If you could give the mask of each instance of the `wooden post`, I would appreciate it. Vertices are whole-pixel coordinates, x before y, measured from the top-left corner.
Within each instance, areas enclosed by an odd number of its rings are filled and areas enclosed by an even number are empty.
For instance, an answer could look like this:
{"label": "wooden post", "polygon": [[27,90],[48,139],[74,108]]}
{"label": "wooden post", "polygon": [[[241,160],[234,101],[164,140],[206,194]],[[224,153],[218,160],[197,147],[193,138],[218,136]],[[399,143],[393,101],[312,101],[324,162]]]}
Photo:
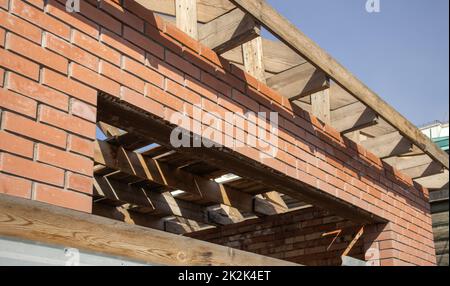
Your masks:
{"label": "wooden post", "polygon": [[265,77],[265,69],[263,59],[263,55],[262,38],[258,37],[250,41],[243,44],[243,57],[245,69],[246,72],[253,76],[257,79],[264,83],[266,82]]}
{"label": "wooden post", "polygon": [[176,24],[178,28],[193,38],[198,40],[197,15],[197,0],[176,0]]}
{"label": "wooden post", "polygon": [[325,90],[315,93],[311,95],[311,99],[312,113],[325,123],[330,124],[331,119],[330,121],[331,116],[330,111],[330,98],[329,89],[325,89]]}

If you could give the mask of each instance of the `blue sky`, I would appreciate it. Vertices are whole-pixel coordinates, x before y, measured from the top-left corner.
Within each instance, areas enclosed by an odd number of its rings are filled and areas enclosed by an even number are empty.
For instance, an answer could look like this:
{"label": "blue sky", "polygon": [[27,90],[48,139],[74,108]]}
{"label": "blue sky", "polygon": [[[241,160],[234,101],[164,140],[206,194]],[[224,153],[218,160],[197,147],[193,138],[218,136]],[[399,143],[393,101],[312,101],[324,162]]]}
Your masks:
{"label": "blue sky", "polygon": [[381,13],[367,13],[365,8],[366,0],[268,0],[268,2],[286,17],[385,100],[415,124],[422,124],[435,120],[449,120],[449,0],[381,0]]}

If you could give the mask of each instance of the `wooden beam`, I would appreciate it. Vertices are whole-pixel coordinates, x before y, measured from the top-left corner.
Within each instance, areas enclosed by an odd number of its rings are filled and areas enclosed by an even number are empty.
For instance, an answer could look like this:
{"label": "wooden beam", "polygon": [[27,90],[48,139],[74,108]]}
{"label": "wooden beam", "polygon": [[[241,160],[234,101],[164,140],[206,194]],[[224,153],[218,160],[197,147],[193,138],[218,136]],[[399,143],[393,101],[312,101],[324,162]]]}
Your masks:
{"label": "wooden beam", "polygon": [[263,215],[271,215],[280,213],[280,207],[265,200],[256,200],[253,196],[204,178],[193,175],[180,169],[176,169],[168,165],[153,159],[145,157],[138,153],[128,151],[120,147],[114,146],[106,142],[97,141],[95,145],[95,154],[94,159],[96,163],[107,167],[142,179],[151,181],[174,190],[182,190],[209,202],[217,203],[226,205],[249,212],[256,212]]}
{"label": "wooden beam", "polygon": [[267,80],[267,84],[273,89],[277,91],[282,95],[292,100],[298,99],[318,92],[329,88],[330,86],[328,78],[325,73],[317,69],[309,63],[305,63],[298,66],[273,76]]}
{"label": "wooden beam", "polygon": [[442,173],[444,169],[440,163],[433,161],[428,155],[425,154],[421,155],[407,156],[397,157],[393,157],[385,159],[386,162],[410,177],[414,179],[420,178]]}
{"label": "wooden beam", "polygon": [[325,90],[312,94],[311,97],[312,114],[313,114],[323,122],[327,124],[330,124],[331,119],[330,108],[330,98],[329,89],[325,89]]}
{"label": "wooden beam", "polygon": [[264,0],[229,0],[234,4],[250,14],[267,29],[286,44],[317,67],[322,70],[332,79],[358,99],[373,110],[397,129],[400,133],[447,169],[449,168],[449,156],[428,138],[415,126],[408,120],[383,100],[333,58],[276,11]]}
{"label": "wooden beam", "polygon": [[266,83],[265,74],[265,69],[263,59],[262,37],[257,37],[250,41],[243,44],[242,46],[243,56],[245,71],[260,81]]}
{"label": "wooden beam", "polygon": [[[262,38],[263,54],[263,58],[264,66],[267,72],[274,74],[280,73],[297,66],[306,63],[306,60],[296,53],[291,49],[281,42]],[[233,63],[239,65],[243,65],[243,58],[242,47],[238,47],[221,55]]]}
{"label": "wooden beam", "polygon": [[197,8],[197,0],[175,0],[176,8],[176,25],[179,29],[195,39],[198,39],[198,31]]}
{"label": "wooden beam", "polygon": [[188,233],[200,231],[208,229],[213,228],[213,226],[204,225],[200,224],[196,221],[191,220],[184,218],[178,217],[174,217],[172,218],[168,218],[164,219],[164,230],[171,233],[181,234],[183,235]]}
{"label": "wooden beam", "polygon": [[426,177],[416,179],[415,181],[420,184],[426,188],[433,190],[443,189],[444,188],[448,188],[449,182],[449,172],[450,171],[446,170],[442,173]]}
{"label": "wooden beam", "polygon": [[[197,7],[198,21],[205,24],[236,7],[227,0],[197,0]],[[160,13],[171,16],[176,16],[175,0],[126,0],[125,3],[130,1],[137,2],[145,8],[151,10],[155,12]]]}
{"label": "wooden beam", "polygon": [[230,12],[221,16],[218,18],[206,24],[199,28],[199,41],[215,51],[216,53],[221,54],[254,39],[260,35],[260,26],[255,22],[254,18],[248,15],[241,10],[236,8]]}
{"label": "wooden beam", "polygon": [[235,208],[230,207],[225,205],[217,205],[208,208],[207,215],[208,219],[221,225],[225,225],[237,223],[244,221],[245,219],[241,212]]}
{"label": "wooden beam", "polygon": [[331,124],[334,128],[340,132],[345,133],[351,132],[360,129],[376,124],[378,121],[378,117],[374,111],[367,107],[363,104],[359,102],[355,102],[355,103],[342,107],[331,112]]}
{"label": "wooden beam", "polygon": [[373,153],[380,158],[384,158],[401,155],[410,152],[412,148],[412,144],[409,140],[405,138],[398,132],[394,132],[389,134],[365,140],[361,142],[362,145]]}
{"label": "wooden beam", "polygon": [[25,199],[18,198],[0,194],[0,236],[33,241],[40,243],[76,248],[86,251],[121,257],[151,264],[188,266],[225,265],[259,266],[268,265],[295,265],[292,263],[213,244],[148,228],[130,225],[113,220]]}

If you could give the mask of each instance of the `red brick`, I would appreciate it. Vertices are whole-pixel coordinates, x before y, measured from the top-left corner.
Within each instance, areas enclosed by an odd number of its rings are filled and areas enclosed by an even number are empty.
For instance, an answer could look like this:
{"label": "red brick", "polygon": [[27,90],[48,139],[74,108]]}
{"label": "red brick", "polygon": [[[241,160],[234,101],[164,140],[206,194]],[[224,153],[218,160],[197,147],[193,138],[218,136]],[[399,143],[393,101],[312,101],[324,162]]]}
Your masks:
{"label": "red brick", "polygon": [[5,30],[0,28],[0,47],[4,47],[5,43],[6,32]]}
{"label": "red brick", "polygon": [[167,93],[152,85],[147,85],[147,91],[146,95],[147,97],[157,101],[170,108],[176,111],[182,111],[184,106],[183,101],[172,95]]}
{"label": "red brick", "polygon": [[8,8],[8,6],[9,0],[0,0],[0,7],[4,8],[6,11]]}
{"label": "red brick", "polygon": [[78,173],[86,175],[93,175],[93,162],[89,159],[85,157],[68,152],[41,144],[38,144],[37,151],[37,158],[38,162],[41,162]]}
{"label": "red brick", "polygon": [[0,173],[0,193],[1,193],[13,196],[25,198],[30,199],[31,197],[31,189],[32,185],[30,181],[21,178],[10,176]]}
{"label": "red brick", "polygon": [[67,42],[48,33],[46,33],[45,38],[45,44],[47,48],[71,60],[87,67],[93,70],[97,71],[99,62],[98,58],[79,48]]}
{"label": "red brick", "polygon": [[5,72],[4,70],[0,68],[0,87],[3,87],[4,85],[4,76]]}
{"label": "red brick", "polygon": [[131,13],[122,8],[122,6],[110,0],[102,0],[100,3],[100,8],[106,11],[113,16],[129,26],[141,32],[144,32],[144,21],[139,18],[135,16]]}
{"label": "red brick", "polygon": [[165,57],[166,62],[181,70],[185,73],[186,73],[195,78],[200,79],[200,70],[196,67],[190,63],[179,56],[169,51],[166,51],[166,59]]}
{"label": "red brick", "polygon": [[78,31],[74,30],[72,39],[74,44],[81,48],[94,54],[98,57],[110,62],[118,66],[120,65],[120,53],[99,42],[84,34]]}
{"label": "red brick", "polygon": [[88,177],[81,175],[69,172],[67,178],[67,187],[68,189],[88,194],[88,195],[92,195],[93,193],[93,179],[92,177]]}
{"label": "red brick", "polygon": [[0,131],[0,150],[6,151],[18,155],[25,157],[32,158],[33,156],[33,151],[34,147],[33,142],[4,131]]}
{"label": "red brick", "polygon": [[107,93],[114,96],[119,96],[120,90],[120,85],[117,83],[103,76],[93,72],[81,66],[76,64],[71,64],[71,76],[76,79],[96,89]]}
{"label": "red brick", "polygon": [[146,8],[137,2],[133,0],[124,0],[123,2],[123,6],[128,10],[132,12],[136,15],[145,20],[150,24],[154,26],[163,30],[164,21],[152,11]]}
{"label": "red brick", "polygon": [[0,49],[0,66],[17,72],[23,75],[38,81],[39,73],[39,66],[36,64],[28,60],[3,49]]}
{"label": "red brick", "polygon": [[120,69],[115,66],[108,63],[102,60],[100,67],[100,73],[120,83],[124,86],[126,86],[142,94],[144,93],[144,88],[145,84],[144,81],[127,72]]}
{"label": "red brick", "polygon": [[257,112],[259,111],[259,104],[254,100],[248,96],[243,94],[240,92],[234,89],[233,88],[232,95],[233,100],[242,105],[248,108],[250,111]]}
{"label": "red brick", "polygon": [[142,64],[131,59],[127,57],[124,57],[123,64],[123,68],[136,76],[137,76],[146,81],[156,85],[161,88],[163,88],[164,84],[164,77],[151,69]]}
{"label": "red brick", "polygon": [[43,10],[44,6],[44,0],[25,0],[25,1],[42,10]]}
{"label": "red brick", "polygon": [[177,83],[172,81],[168,79],[166,83],[166,88],[168,92],[179,97],[192,104],[201,104],[201,100],[202,100],[201,96],[200,96],[194,92],[191,91]]}
{"label": "red brick", "polygon": [[112,17],[95,7],[85,1],[80,1],[80,13],[89,19],[93,20],[100,25],[105,28],[119,35],[121,34],[122,28],[122,24],[118,21]]}
{"label": "red brick", "polygon": [[41,38],[42,30],[35,26],[19,18],[0,9],[0,26],[4,27],[4,28],[22,36],[38,44],[42,43],[41,42]]}
{"label": "red brick", "polygon": [[202,72],[201,79],[201,80],[204,84],[208,85],[218,91],[224,95],[229,96],[231,96],[231,87],[219,80],[211,75],[207,73]]}
{"label": "red brick", "polygon": [[72,99],[71,104],[71,113],[74,115],[82,118],[95,123],[96,121],[96,109],[95,107],[78,100],[74,99]]}
{"label": "red brick", "polygon": [[39,117],[41,122],[46,123],[88,138],[93,139],[95,138],[96,132],[95,124],[73,116],[68,114],[46,106],[41,106],[40,111]]}
{"label": "red brick", "polygon": [[147,65],[160,73],[166,77],[181,84],[184,84],[184,73],[181,71],[169,65],[164,61],[161,60],[156,57],[149,55],[147,57]]}
{"label": "red brick", "polygon": [[133,58],[142,63],[145,61],[145,51],[135,45],[108,31],[102,28],[102,32],[100,38],[102,42],[121,52],[126,55]]}
{"label": "red brick", "polygon": [[164,59],[164,48],[158,44],[141,34],[126,26],[124,28],[124,38],[129,41],[137,45],[147,51],[160,58],[160,59]]}
{"label": "red brick", "polygon": [[65,132],[44,124],[39,123],[21,116],[8,112],[3,112],[3,128],[8,131],[9,131],[43,142],[59,147],[65,148],[67,136]]}
{"label": "red brick", "polygon": [[170,36],[192,50],[198,53],[200,52],[200,46],[198,42],[180,30],[174,25],[170,23],[166,23],[166,27],[165,32]]}
{"label": "red brick", "polygon": [[12,92],[2,88],[0,91],[0,107],[15,111],[24,115],[35,118],[36,117],[37,103],[33,100],[28,98]]}
{"label": "red brick", "polygon": [[187,76],[186,77],[186,86],[197,93],[209,99],[214,102],[217,102],[217,92],[215,91],[211,88],[205,85],[191,77]]}
{"label": "red brick", "polygon": [[63,23],[47,14],[43,13],[38,9],[27,4],[19,0],[11,0],[11,4],[10,11],[20,17],[54,34],[66,39],[70,39],[70,30],[69,26]]}
{"label": "red brick", "polygon": [[8,83],[8,88],[16,92],[44,103],[66,111],[68,110],[68,97],[60,92],[54,90],[37,83],[13,73],[10,73],[7,81]]}
{"label": "red brick", "polygon": [[97,24],[78,13],[72,13],[66,12],[65,6],[58,2],[54,0],[49,0],[46,8],[48,13],[64,22],[69,25],[81,31],[94,38],[98,39],[99,35],[99,27]]}
{"label": "red brick", "polygon": [[183,53],[183,48],[182,44],[162,32],[162,30],[156,28],[151,24],[147,22],[145,24],[145,35],[149,37],[151,39],[165,47],[165,48],[173,51],[179,54]]}
{"label": "red brick", "polygon": [[54,205],[76,210],[82,212],[91,213],[92,209],[92,198],[89,196],[75,192],[52,187],[40,184],[37,184],[34,193],[34,198],[35,200]]}
{"label": "red brick", "polygon": [[42,71],[42,83],[48,86],[65,93],[73,97],[77,98],[95,106],[97,102],[97,91],[93,89],[75,81],[70,79],[51,70],[44,68]]}
{"label": "red brick", "polygon": [[93,141],[82,138],[75,135],[70,135],[69,138],[68,150],[72,152],[76,153],[92,158],[94,157],[94,148]]}
{"label": "red brick", "polygon": [[121,99],[142,109],[148,112],[156,115],[162,118],[164,117],[164,108],[163,106],[152,99],[144,96],[124,87],[122,91]]}
{"label": "red brick", "polygon": [[3,153],[0,160],[0,171],[19,176],[31,179],[37,181],[59,186],[63,186],[64,180],[64,171],[55,167],[50,166],[12,155],[5,153]]}

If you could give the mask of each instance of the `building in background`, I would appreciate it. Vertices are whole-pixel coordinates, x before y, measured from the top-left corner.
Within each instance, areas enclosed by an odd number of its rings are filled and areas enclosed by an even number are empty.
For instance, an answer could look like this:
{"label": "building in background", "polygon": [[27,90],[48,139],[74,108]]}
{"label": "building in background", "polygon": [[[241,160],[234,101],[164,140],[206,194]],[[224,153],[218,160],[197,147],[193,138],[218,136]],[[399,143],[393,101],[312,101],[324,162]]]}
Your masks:
{"label": "building in background", "polygon": [[[433,228],[435,240],[437,259],[438,264],[442,266],[449,266],[449,189],[447,184],[443,189],[437,190],[430,193],[430,198],[433,221]],[[443,123],[437,121],[420,128],[423,133],[432,139],[440,148],[448,153],[449,151],[449,122]]]}

